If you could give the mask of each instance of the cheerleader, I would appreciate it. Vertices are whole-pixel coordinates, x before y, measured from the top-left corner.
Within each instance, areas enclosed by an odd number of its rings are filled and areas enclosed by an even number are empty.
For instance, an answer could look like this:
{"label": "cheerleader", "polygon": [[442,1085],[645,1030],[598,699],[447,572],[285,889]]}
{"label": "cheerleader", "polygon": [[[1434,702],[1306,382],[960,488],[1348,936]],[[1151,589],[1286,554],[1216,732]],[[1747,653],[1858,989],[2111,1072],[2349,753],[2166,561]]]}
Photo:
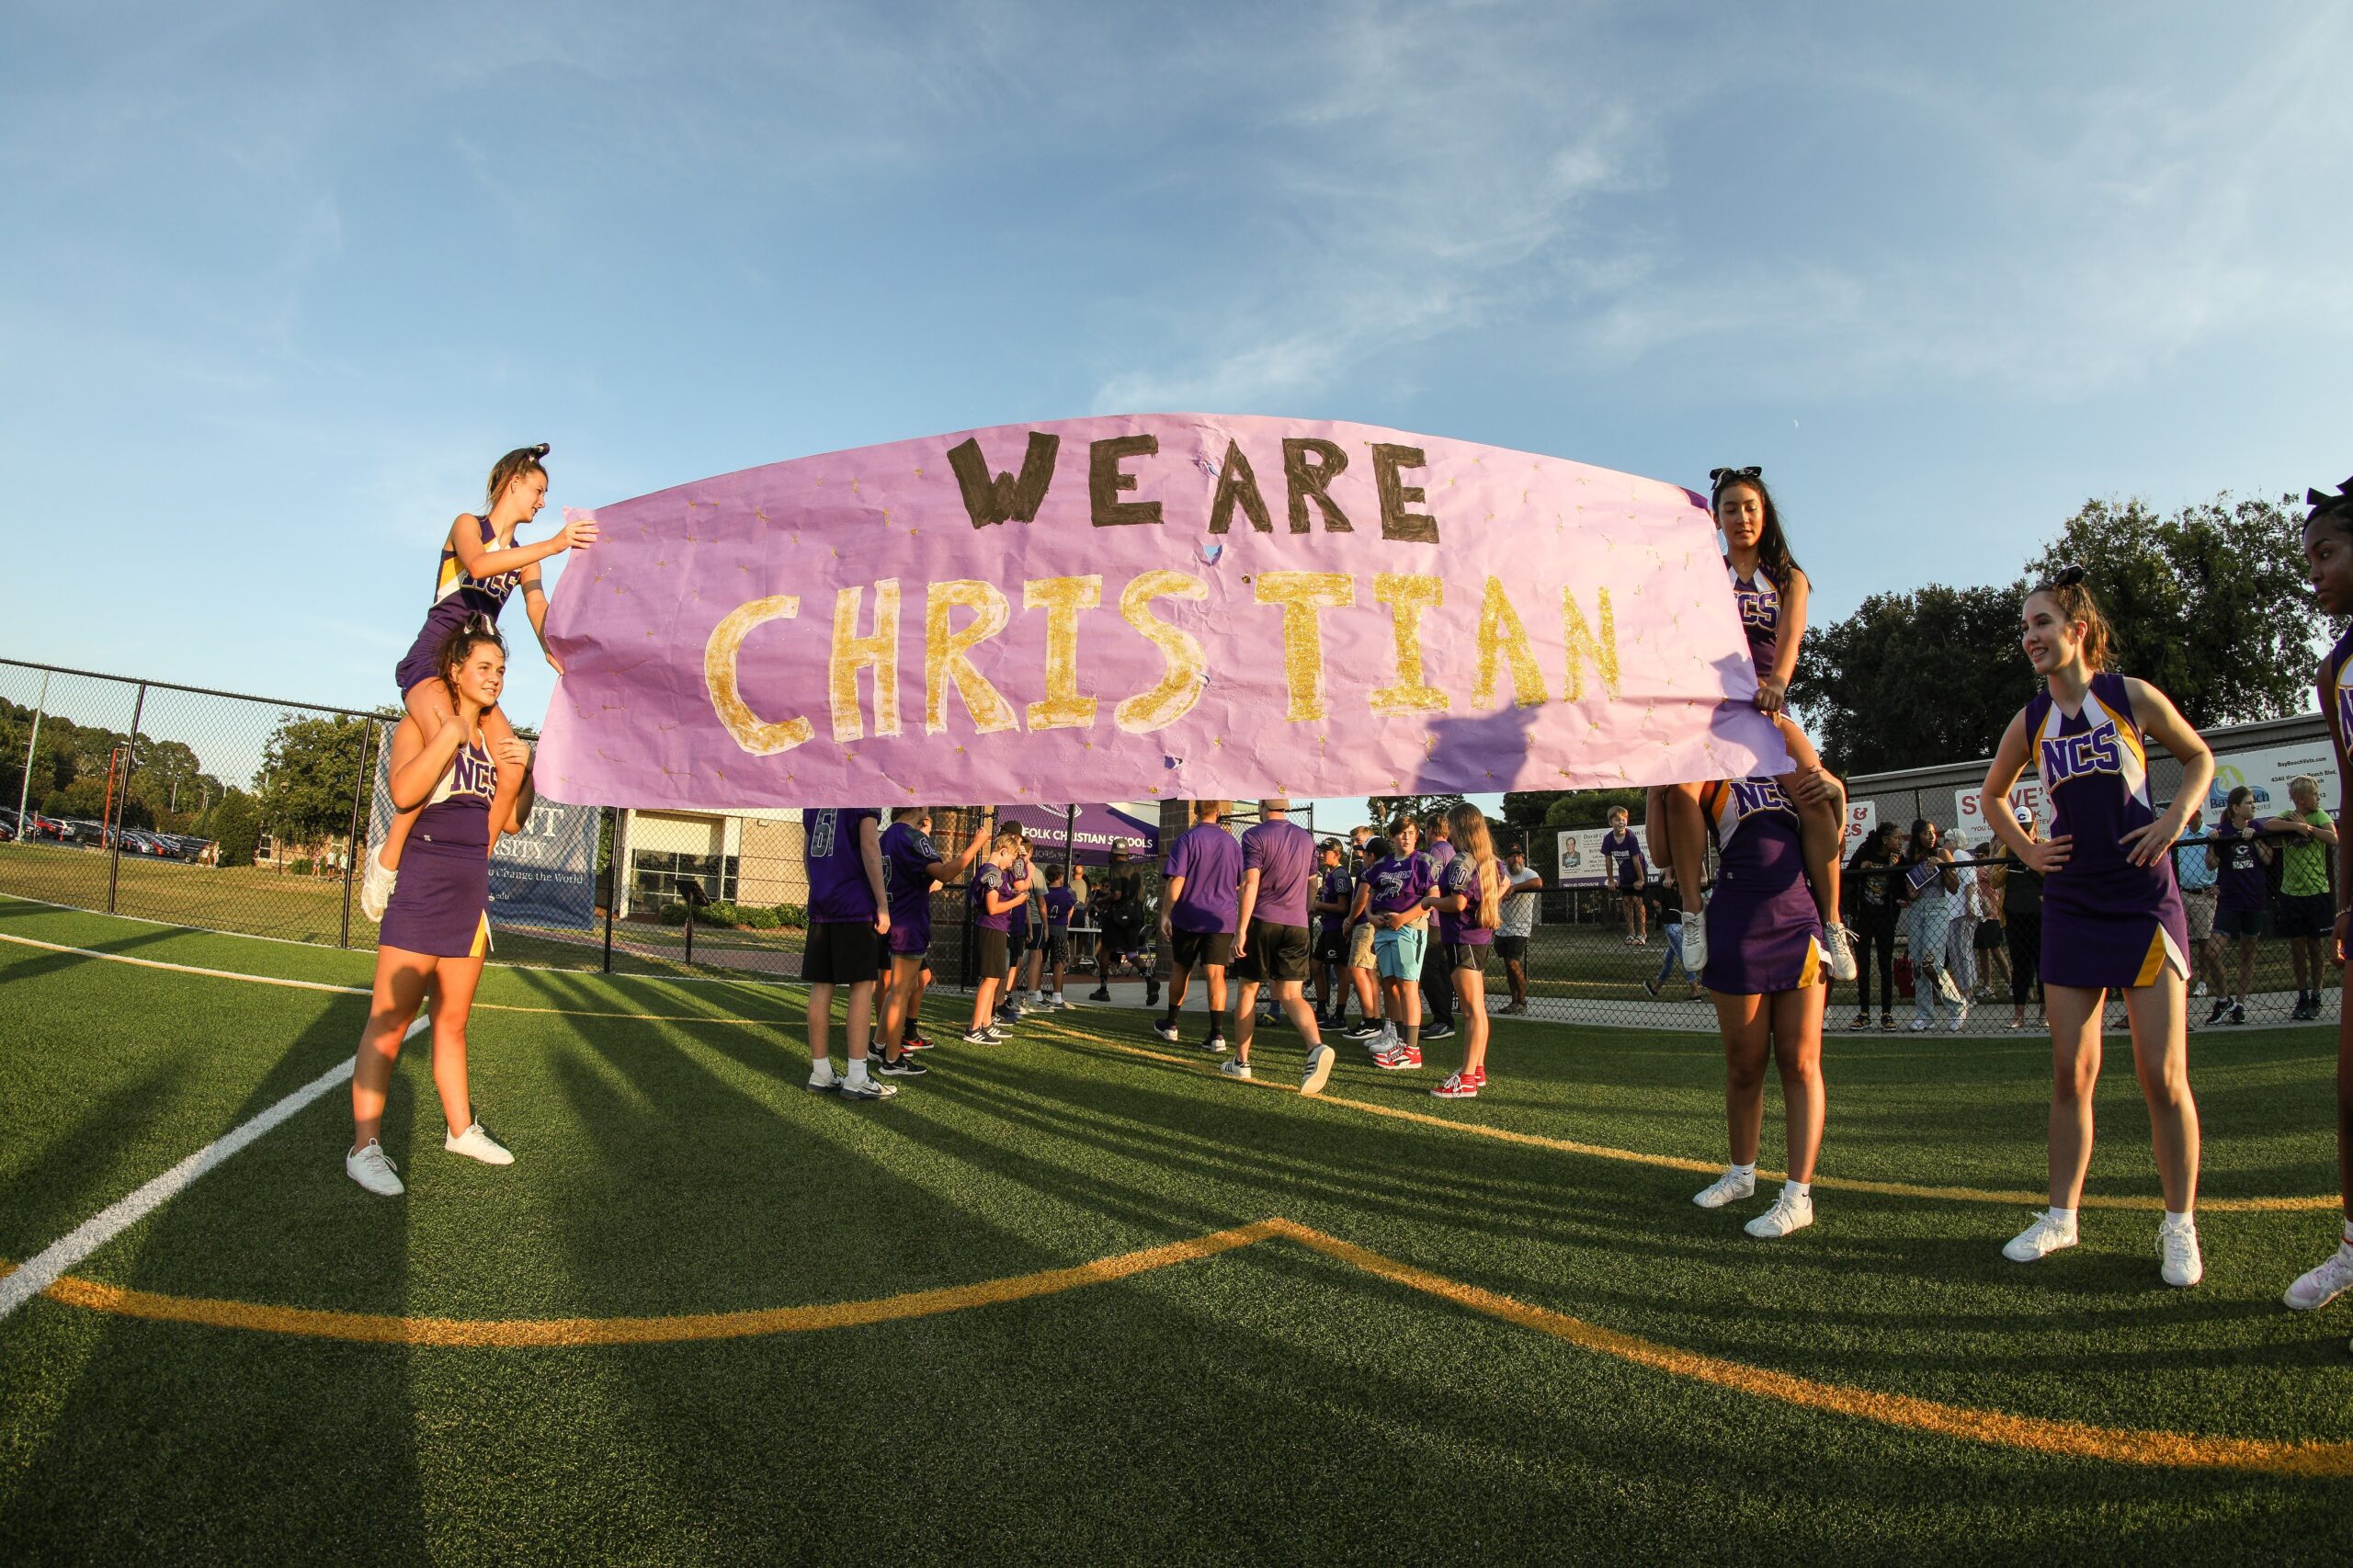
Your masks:
{"label": "cheerleader", "polygon": [[[2194,1218],[2200,1134],[2186,1062],[2188,927],[2170,854],[2191,808],[2207,795],[2213,771],[2212,754],[2162,692],[2144,682],[2105,670],[2109,630],[2079,567],[2070,567],[2026,597],[2021,645],[2045,687],[2007,726],[1988,772],[1982,799],[2003,801],[2029,762],[2035,763],[2054,807],[2052,837],[2035,842],[2004,812],[1992,812],[1991,823],[2014,857],[2043,878],[2041,966],[2055,1056],[2049,1149],[2050,1208],[2003,1249],[2008,1259],[2028,1264],[2078,1242],[2077,1208],[2093,1142],[2093,1094],[2101,1063],[2101,1017],[2108,991],[2123,994],[2138,1075],[2147,1106],[2166,1211],[2156,1238],[2163,1279],[2174,1287],[2195,1285],[2203,1275]],[[2150,803],[2144,733],[2178,758],[2182,772],[2172,806],[2161,814]]]}
{"label": "cheerleader", "polygon": [[1713,935],[1701,982],[1712,994],[1726,1054],[1726,1109],[1732,1160],[1723,1176],[1692,1199],[1700,1207],[1713,1210],[1754,1196],[1768,1057],[1778,1069],[1786,1112],[1788,1177],[1773,1207],[1744,1227],[1752,1237],[1779,1238],[1813,1222],[1810,1188],[1825,1124],[1825,1093],[1821,1070],[1822,1031],[1828,994],[1819,913],[1806,882],[1801,812],[1777,778],[1756,777],[1704,785],[1699,801],[1720,852],[1719,869],[1709,915]]}
{"label": "cheerleader", "polygon": [[[506,453],[491,470],[483,515],[460,514],[444,538],[435,598],[412,648],[395,669],[406,712],[430,735],[452,712],[438,659],[450,636],[477,618],[494,629],[506,601],[518,590],[548,662],[561,676],[562,667],[544,648],[545,597],[539,562],[570,550],[589,548],[598,536],[593,521],[573,521],[549,540],[527,547],[514,544],[517,526],[535,517],[544,504],[549,479],[541,462],[551,449],[544,443]],[[384,839],[368,857],[360,893],[362,912],[380,922],[393,889],[406,840],[414,830],[414,814],[397,809]],[[505,715],[494,708],[482,716],[485,736],[502,756],[516,736]],[[500,804],[510,807],[523,781],[520,772],[502,765],[499,770]]]}
{"label": "cheerleader", "polygon": [[[1784,795],[1800,812],[1804,872],[1822,930],[1823,946],[1832,978],[1854,980],[1855,961],[1840,913],[1840,855],[1844,840],[1846,799],[1842,783],[1824,767],[1809,740],[1785,709],[1805,626],[1811,582],[1791,557],[1775,506],[1756,467],[1711,470],[1711,503],[1726,549],[1725,562],[1758,679],[1756,709],[1773,717],[1796,767],[1778,778]],[[1693,868],[1700,865],[1707,830],[1699,784],[1683,784],[1665,791],[1667,858]],[[1685,961],[1704,971],[1711,948],[1703,915],[1699,876],[1683,878]]]}
{"label": "cheerleader", "polygon": [[[2336,1082],[2336,1142],[2344,1224],[2340,1244],[2325,1261],[2295,1280],[2283,1296],[2290,1308],[2305,1311],[2321,1308],[2353,1284],[2353,971],[2339,979],[2346,1006],[2341,1007]],[[2313,509],[2304,525],[2302,539],[2310,576],[2321,610],[2331,617],[2353,616],[2353,480],[2348,480],[2336,497],[2308,491]],[[2319,672],[2320,707],[2329,722],[2340,786],[2339,821],[2353,805],[2353,630],[2348,631],[2325,657]],[[2348,918],[2343,906],[2353,894],[2353,839],[2340,834],[2337,850],[2336,898],[2340,906],[2335,920],[2335,955],[2341,963],[2348,936]]]}
{"label": "cheerleader", "polygon": [[[415,813],[407,867],[382,916],[370,1014],[359,1043],[353,1074],[354,1142],[347,1158],[347,1174],[373,1194],[396,1197],[404,1187],[379,1140],[385,1102],[404,1034],[430,992],[433,1073],[447,1124],[444,1149],[494,1166],[511,1164],[513,1155],[483,1129],[469,1099],[466,1021],[490,942],[487,916],[489,858],[495,835],[519,832],[532,807],[529,749],[510,733],[498,740],[486,723],[503,687],[506,654],[497,632],[479,620],[461,627],[447,640],[437,665],[449,714],[427,721],[413,713],[398,722],[392,744],[390,789],[396,808]],[[520,780],[506,816],[494,816],[504,770]]]}

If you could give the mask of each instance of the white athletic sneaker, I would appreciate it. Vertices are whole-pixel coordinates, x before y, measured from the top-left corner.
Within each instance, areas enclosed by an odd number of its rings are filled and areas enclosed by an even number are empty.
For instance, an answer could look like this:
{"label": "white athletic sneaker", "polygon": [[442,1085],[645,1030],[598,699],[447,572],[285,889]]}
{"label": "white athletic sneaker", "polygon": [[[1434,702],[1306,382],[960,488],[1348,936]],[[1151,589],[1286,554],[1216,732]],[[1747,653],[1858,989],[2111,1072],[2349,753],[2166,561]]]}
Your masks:
{"label": "white athletic sneaker", "polygon": [[1327,1044],[1319,1043],[1310,1049],[1300,1090],[1302,1096],[1311,1096],[1321,1093],[1326,1085],[1336,1060],[1336,1052]]}
{"label": "white athletic sneaker", "polygon": [[1911,1032],[1926,1032],[1929,1028],[1929,1022],[1926,1017],[1916,1016],[1908,1026]]}
{"label": "white athletic sneaker", "polygon": [[1753,1197],[1756,1187],[1755,1174],[1741,1175],[1729,1170],[1711,1186],[1694,1196],[1692,1201],[1700,1208],[1713,1210]]}
{"label": "white athletic sneaker", "polygon": [[856,1101],[873,1101],[894,1096],[901,1091],[898,1085],[878,1081],[870,1075],[853,1079],[846,1076],[839,1081],[838,1093],[843,1099]]}
{"label": "white athletic sneaker", "polygon": [[2004,1256],[2013,1262],[2030,1263],[2040,1259],[2052,1252],[2075,1245],[2079,1238],[2077,1229],[2074,1224],[2063,1224],[2046,1210],[2039,1215],[2029,1227],[2007,1243],[2003,1249]]}
{"label": "white athletic sneaker", "polygon": [[365,870],[359,892],[359,904],[363,914],[371,921],[381,922],[396,883],[397,871],[382,866],[379,858],[381,845],[371,845],[366,857]]}
{"label": "white athletic sneaker", "polygon": [[2194,1220],[2177,1225],[2171,1219],[2161,1220],[2157,1240],[2157,1249],[2162,1259],[2161,1276],[2165,1283],[2177,1288],[2194,1286],[2202,1278],[2203,1268]]}
{"label": "white athletic sneaker", "polygon": [[1810,1195],[1795,1195],[1786,1186],[1773,1206],[1766,1212],[1749,1221],[1744,1228],[1748,1235],[1763,1239],[1778,1238],[1812,1224],[1813,1221],[1813,1211]]}
{"label": "white athletic sneaker", "polygon": [[2312,1311],[2323,1307],[2353,1284],[2353,1244],[2343,1244],[2328,1259],[2299,1278],[2288,1288],[2283,1297],[2284,1303],[2292,1310]]}
{"label": "white athletic sneaker", "polygon": [[371,1193],[386,1197],[400,1196],[404,1190],[404,1186],[398,1176],[393,1164],[376,1140],[371,1140],[362,1149],[347,1154],[347,1173],[351,1178]]}
{"label": "white athletic sneaker", "polygon": [[1250,1080],[1253,1074],[1248,1064],[1237,1059],[1229,1059],[1220,1063],[1218,1070],[1222,1075],[1242,1080]]}
{"label": "white athletic sneaker", "polygon": [[1702,973],[1707,967],[1708,952],[1703,913],[1687,910],[1682,919],[1682,962],[1687,972],[1694,975]]}
{"label": "white athletic sneaker", "polygon": [[1968,1009],[1965,1005],[1948,1025],[1949,1032],[1963,1032],[1967,1018]]}
{"label": "white athletic sneaker", "polygon": [[475,1119],[461,1134],[445,1137],[445,1150],[495,1167],[513,1164],[513,1154],[491,1136],[479,1121]]}
{"label": "white athletic sneaker", "polygon": [[1073,1006],[1063,993],[1055,993],[1051,999],[1051,1009],[1058,1012],[1072,1010]]}
{"label": "white athletic sneaker", "polygon": [[1847,929],[1843,926],[1834,925],[1824,927],[1823,943],[1830,974],[1835,981],[1851,982],[1857,978],[1857,968]]}

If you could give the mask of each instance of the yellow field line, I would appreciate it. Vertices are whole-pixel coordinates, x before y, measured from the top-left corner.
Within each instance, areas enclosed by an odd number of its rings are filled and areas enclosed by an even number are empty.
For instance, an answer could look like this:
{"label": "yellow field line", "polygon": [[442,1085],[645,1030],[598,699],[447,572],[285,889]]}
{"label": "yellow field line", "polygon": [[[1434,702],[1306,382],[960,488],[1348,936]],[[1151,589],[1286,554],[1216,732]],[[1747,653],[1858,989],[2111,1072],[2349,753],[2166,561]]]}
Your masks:
{"label": "yellow field line", "polygon": [[[239,981],[294,989],[367,997],[373,994],[367,988],[211,969],[55,944],[8,933],[0,933],[0,941],[65,955],[210,978]],[[767,1027],[791,1021],[730,1015],[675,1015],[551,1007],[476,1001],[472,1005],[472,1010],[578,1017]]]}
{"label": "yellow field line", "polygon": [[452,1348],[542,1348],[654,1344],[820,1331],[884,1323],[1040,1297],[1132,1277],[1281,1238],[1384,1280],[1613,1358],[1753,1397],[1946,1437],[2118,1464],[2243,1471],[2301,1478],[2353,1478],[2353,1444],[2200,1436],[2159,1430],[2121,1429],[1978,1409],[1802,1378],[1651,1341],[1448,1278],[1278,1216],[1203,1235],[1061,1268],[972,1284],[832,1304],[655,1317],[470,1320],[380,1315],[158,1294],[66,1276],[44,1292],[51,1300],[115,1315],[347,1341]]}
{"label": "yellow field line", "polygon": [[[1721,1165],[1526,1132],[1360,1100],[1329,1093],[1302,1099],[1369,1115],[1563,1153],[1712,1176],[1722,1174]],[[1927,1186],[1816,1175],[1812,1186],[1820,1188],[1899,1198],[2022,1206],[2036,1210],[2048,1205],[2048,1194],[1944,1186]],[[2283,1198],[2200,1199],[2198,1207],[2203,1212],[2230,1213],[2308,1212],[2338,1208],[2341,1200],[2336,1195]],[[1179,1056],[1135,1046],[1055,1021],[1046,1027],[1127,1055],[1211,1073],[1199,1057]],[[2082,1208],[2142,1211],[2162,1211],[2163,1198],[2086,1195],[2078,1200]],[[1298,1095],[1295,1085],[1252,1078],[1238,1085]],[[1785,1180],[1783,1173],[1759,1167],[1760,1179]]]}

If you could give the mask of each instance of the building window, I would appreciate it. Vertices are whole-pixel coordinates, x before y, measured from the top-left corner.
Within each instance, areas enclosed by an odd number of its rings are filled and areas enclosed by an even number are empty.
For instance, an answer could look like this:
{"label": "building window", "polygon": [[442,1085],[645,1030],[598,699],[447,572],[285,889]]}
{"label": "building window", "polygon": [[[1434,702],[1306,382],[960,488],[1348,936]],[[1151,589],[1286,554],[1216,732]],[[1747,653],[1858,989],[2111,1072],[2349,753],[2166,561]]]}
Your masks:
{"label": "building window", "polygon": [[646,851],[631,854],[632,901],[655,909],[665,903],[687,902],[683,888],[688,881],[699,885],[706,899],[712,902],[733,901],[737,890],[738,857],[699,856],[676,852]]}

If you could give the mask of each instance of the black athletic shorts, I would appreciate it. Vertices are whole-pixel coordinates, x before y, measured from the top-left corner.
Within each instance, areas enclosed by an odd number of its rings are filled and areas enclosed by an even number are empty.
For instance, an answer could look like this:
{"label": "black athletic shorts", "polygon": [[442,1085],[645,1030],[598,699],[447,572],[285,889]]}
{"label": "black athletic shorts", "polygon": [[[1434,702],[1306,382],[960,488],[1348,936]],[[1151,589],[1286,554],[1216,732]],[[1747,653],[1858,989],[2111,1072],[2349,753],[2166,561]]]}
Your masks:
{"label": "black athletic shorts", "polygon": [[1497,935],[1495,939],[1494,944],[1497,957],[1506,961],[1525,962],[1529,939],[1523,936]]}
{"label": "black athletic shorts", "polygon": [[2275,930],[2278,936],[2290,939],[2325,937],[2333,933],[2336,910],[2333,894],[2325,892],[2308,895],[2283,895],[2279,898]]}
{"label": "black athletic shorts", "polygon": [[1470,970],[1484,975],[1492,943],[1458,942],[1438,944],[1439,969],[1448,972],[1459,970]]}
{"label": "black athletic shorts", "polygon": [[1058,966],[1068,967],[1071,949],[1067,928],[1063,926],[1051,926],[1046,928],[1040,946],[1047,968]]}
{"label": "black athletic shorts", "polygon": [[983,926],[977,928],[978,953],[977,974],[981,980],[1002,980],[1010,965],[1008,954],[1009,935],[1007,931]]}
{"label": "black athletic shorts", "polygon": [[872,983],[884,962],[883,941],[869,922],[818,922],[807,928],[803,958],[802,979],[809,983],[851,984]]}
{"label": "black athletic shorts", "polygon": [[1986,918],[1978,923],[1973,940],[1974,951],[1988,951],[2003,949],[2006,946],[2005,932],[2001,921]]}
{"label": "black athletic shorts", "polygon": [[1308,978],[1311,951],[1308,927],[1271,924],[1253,918],[1244,957],[1234,962],[1232,976],[1245,983],[1302,982]]}
{"label": "black athletic shorts", "polygon": [[1336,965],[1346,964],[1347,939],[1340,929],[1334,927],[1319,927],[1314,941],[1313,958],[1317,962]]}
{"label": "black athletic shorts", "polygon": [[1172,963],[1188,968],[1209,966],[1225,967],[1231,962],[1233,934],[1222,932],[1191,932],[1175,929],[1172,933]]}

